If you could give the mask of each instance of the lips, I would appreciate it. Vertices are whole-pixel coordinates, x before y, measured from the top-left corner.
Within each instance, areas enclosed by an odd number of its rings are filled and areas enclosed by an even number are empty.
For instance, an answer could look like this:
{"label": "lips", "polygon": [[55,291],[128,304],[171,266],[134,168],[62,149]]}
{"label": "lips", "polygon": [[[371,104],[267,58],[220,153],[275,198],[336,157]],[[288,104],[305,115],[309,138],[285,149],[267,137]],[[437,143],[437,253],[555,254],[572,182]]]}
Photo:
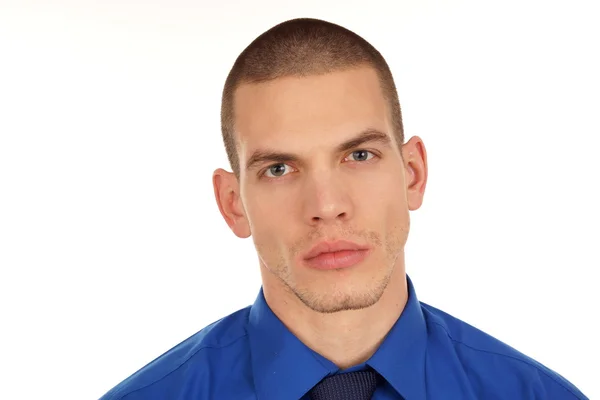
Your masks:
{"label": "lips", "polygon": [[335,269],[348,267],[354,265],[363,260],[368,255],[369,247],[352,242],[346,241],[336,241],[332,242],[320,242],[302,257],[304,261],[309,267],[320,269]]}

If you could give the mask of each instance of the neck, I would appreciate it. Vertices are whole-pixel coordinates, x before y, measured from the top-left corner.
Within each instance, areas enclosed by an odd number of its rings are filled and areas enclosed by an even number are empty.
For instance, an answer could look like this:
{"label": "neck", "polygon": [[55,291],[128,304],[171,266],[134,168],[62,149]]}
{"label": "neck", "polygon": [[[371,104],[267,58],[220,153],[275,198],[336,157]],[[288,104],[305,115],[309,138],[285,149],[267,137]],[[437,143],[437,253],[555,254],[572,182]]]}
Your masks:
{"label": "neck", "polygon": [[329,314],[318,313],[305,306],[299,299],[272,276],[267,278],[268,271],[263,271],[263,290],[267,303],[273,312],[294,335],[308,347],[334,363],[343,370],[367,361],[377,350],[401,314],[407,301],[408,293],[405,271],[403,263],[398,263],[393,273],[389,283],[379,301],[372,306],[364,309],[345,311]]}

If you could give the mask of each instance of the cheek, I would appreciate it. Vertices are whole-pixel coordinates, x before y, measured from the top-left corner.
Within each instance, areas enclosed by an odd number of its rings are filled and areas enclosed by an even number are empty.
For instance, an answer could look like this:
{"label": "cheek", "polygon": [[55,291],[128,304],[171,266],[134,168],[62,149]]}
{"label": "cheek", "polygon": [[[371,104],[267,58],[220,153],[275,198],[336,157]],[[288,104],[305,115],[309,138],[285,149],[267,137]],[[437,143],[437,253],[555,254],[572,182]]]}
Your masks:
{"label": "cheek", "polygon": [[371,192],[368,208],[374,213],[373,218],[377,218],[383,225],[383,231],[395,237],[395,239],[390,238],[387,240],[401,240],[408,230],[409,220],[409,212],[404,188],[402,180],[395,176],[381,182],[376,189]]}
{"label": "cheek", "polygon": [[272,202],[261,202],[256,198],[246,206],[246,215],[252,236],[256,245],[266,251],[272,251],[280,245],[280,242],[285,241],[286,235],[290,231],[288,223],[282,223],[286,214],[285,206],[276,207]]}
{"label": "cheek", "polygon": [[393,211],[394,210],[400,210],[403,208],[407,208],[406,196],[404,188],[404,182],[397,175],[389,177],[386,177],[375,184],[373,183],[369,184],[368,195],[368,201],[373,209]]}
{"label": "cheek", "polygon": [[279,187],[273,184],[271,189],[261,189],[246,192],[244,198],[244,208],[246,212],[246,216],[252,230],[258,234],[265,234],[274,236],[289,230],[291,221],[292,215],[290,211],[297,203],[297,195],[291,188]]}

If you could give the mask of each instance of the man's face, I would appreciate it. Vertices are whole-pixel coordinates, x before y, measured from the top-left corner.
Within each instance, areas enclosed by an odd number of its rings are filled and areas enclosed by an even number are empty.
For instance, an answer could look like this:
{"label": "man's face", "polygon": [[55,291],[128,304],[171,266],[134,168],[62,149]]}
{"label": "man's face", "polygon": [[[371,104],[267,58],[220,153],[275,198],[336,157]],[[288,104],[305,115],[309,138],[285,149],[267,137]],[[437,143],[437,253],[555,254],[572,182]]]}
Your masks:
{"label": "man's face", "polygon": [[[276,285],[295,295],[308,307],[320,313],[367,307],[379,301],[398,263],[404,275],[403,253],[410,226],[405,170],[399,147],[394,137],[388,105],[382,94],[376,72],[367,66],[318,76],[280,78],[266,83],[241,85],[236,92],[234,107],[240,164],[239,199],[263,269],[263,285]],[[331,242],[338,240],[350,241],[369,248],[361,262],[345,268],[323,269],[315,268],[303,259],[313,246],[323,241]],[[370,140],[341,150],[340,145],[366,132],[383,132],[383,140]],[[283,152],[294,157],[268,158],[250,164],[254,155]]]}

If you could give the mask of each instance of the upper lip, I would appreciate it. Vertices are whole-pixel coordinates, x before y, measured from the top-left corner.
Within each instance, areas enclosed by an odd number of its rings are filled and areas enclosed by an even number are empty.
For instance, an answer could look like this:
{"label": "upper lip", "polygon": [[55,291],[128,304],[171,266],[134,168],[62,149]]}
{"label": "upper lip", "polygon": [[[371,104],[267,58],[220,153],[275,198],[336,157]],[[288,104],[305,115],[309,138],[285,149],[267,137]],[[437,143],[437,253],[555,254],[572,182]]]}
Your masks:
{"label": "upper lip", "polygon": [[308,259],[313,258],[323,253],[335,252],[339,251],[348,250],[366,250],[369,248],[366,246],[357,244],[353,242],[341,240],[335,241],[323,241],[318,243],[308,252],[304,255],[303,259]]}

